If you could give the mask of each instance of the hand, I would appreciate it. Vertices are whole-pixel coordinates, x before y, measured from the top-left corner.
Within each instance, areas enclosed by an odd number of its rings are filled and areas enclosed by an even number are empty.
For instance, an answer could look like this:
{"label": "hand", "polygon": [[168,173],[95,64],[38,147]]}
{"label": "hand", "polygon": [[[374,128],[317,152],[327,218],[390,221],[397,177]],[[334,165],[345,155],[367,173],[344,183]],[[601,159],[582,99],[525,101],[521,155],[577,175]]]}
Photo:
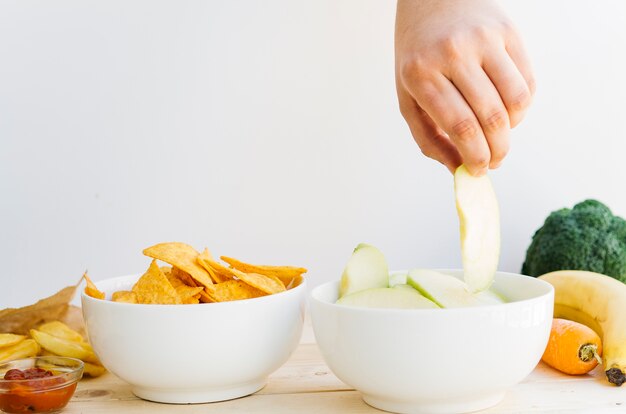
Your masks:
{"label": "hand", "polygon": [[497,168],[509,150],[509,130],[520,122],[531,102],[535,87],[532,71],[520,37],[508,19],[492,0],[398,0],[395,39],[396,81],[400,110],[408,125],[415,140],[425,155],[442,163],[452,172],[463,162],[473,175],[482,175],[490,168]]}

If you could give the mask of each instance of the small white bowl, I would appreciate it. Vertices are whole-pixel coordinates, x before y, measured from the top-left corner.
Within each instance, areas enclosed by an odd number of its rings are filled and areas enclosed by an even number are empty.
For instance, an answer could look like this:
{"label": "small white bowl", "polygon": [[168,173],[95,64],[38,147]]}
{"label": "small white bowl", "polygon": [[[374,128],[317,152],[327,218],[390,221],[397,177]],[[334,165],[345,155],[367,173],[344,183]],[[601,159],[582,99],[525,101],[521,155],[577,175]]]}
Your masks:
{"label": "small white bowl", "polygon": [[[147,400],[170,403],[197,403],[221,401],[249,395],[263,388],[269,375],[284,363],[299,343],[304,317],[306,284],[304,279],[301,284],[285,292],[252,299],[228,302],[190,305],[150,305],[117,303],[81,295],[83,313],[89,338],[95,352],[107,369],[131,385],[133,394]],[[130,289],[140,275],[135,275],[110,279],[98,282],[97,287],[106,293],[108,299],[113,291]]]}
{"label": "small white bowl", "polygon": [[[540,279],[498,271],[493,287],[508,299],[510,303],[480,307],[448,309],[385,309],[359,308],[334,304],[338,296],[338,282],[327,283],[316,288],[311,292],[310,304],[314,333],[324,359],[337,377],[360,392],[365,402],[374,407],[387,411],[401,413],[465,413],[490,407],[501,401],[507,389],[520,382],[532,371],[540,359],[547,343],[553,314],[553,287]],[[462,278],[462,270],[444,272]]]}

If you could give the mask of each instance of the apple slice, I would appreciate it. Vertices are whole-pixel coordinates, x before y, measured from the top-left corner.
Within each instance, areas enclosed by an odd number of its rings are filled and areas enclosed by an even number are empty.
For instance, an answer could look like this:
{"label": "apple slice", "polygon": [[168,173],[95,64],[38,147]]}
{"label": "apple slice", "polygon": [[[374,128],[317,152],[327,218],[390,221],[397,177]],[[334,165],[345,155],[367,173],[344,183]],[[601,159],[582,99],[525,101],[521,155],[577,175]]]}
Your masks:
{"label": "apple slice", "polygon": [[488,289],[492,282],[498,265],[500,250],[500,223],[498,202],[490,180],[486,175],[479,177],[472,176],[463,164],[455,172],[454,177],[456,205],[460,223],[461,251],[465,282],[471,292],[477,292]]}
{"label": "apple slice", "polygon": [[343,296],[336,302],[337,304],[360,307],[377,308],[395,308],[399,309],[430,308],[438,308],[438,306],[430,300],[421,295],[414,288],[395,288],[376,288],[363,290]]}
{"label": "apple slice", "polygon": [[481,301],[487,304],[507,303],[508,301],[503,295],[496,291],[492,287],[487,290],[482,291],[474,294],[474,295],[478,296]]}
{"label": "apple slice", "polygon": [[389,278],[389,287],[393,287],[400,284],[406,284],[407,275],[407,271],[398,271],[390,273]]}
{"label": "apple slice", "polygon": [[356,247],[343,272],[340,283],[339,296],[340,297],[356,292],[367,289],[388,287],[389,283],[389,273],[387,263],[383,254],[376,247],[362,243]]}
{"label": "apple slice", "polygon": [[469,292],[465,283],[451,275],[425,269],[414,269],[409,272],[407,279],[408,284],[415,288],[421,294],[443,308],[451,308],[481,306],[504,302],[497,294],[483,292],[476,294]]}
{"label": "apple slice", "polygon": [[417,290],[410,285],[405,283],[399,283],[401,284],[396,284],[392,286],[389,287],[391,287],[399,289],[409,289],[415,291]]}

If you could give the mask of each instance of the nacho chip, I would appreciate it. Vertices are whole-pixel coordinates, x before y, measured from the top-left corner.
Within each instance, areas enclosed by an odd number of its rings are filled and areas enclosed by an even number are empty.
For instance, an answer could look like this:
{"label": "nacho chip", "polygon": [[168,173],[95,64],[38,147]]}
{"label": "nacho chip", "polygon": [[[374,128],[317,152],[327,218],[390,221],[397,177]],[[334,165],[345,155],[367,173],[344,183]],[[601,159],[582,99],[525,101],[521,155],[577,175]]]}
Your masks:
{"label": "nacho chip", "polygon": [[132,289],[136,296],[137,303],[148,304],[180,304],[182,303],[175,289],[161,271],[155,260],[153,260],[145,274],[136,282]]}
{"label": "nacho chip", "polygon": [[302,274],[307,272],[307,269],[298,267],[284,266],[256,265],[242,262],[234,258],[225,256],[221,256],[220,259],[229,264],[231,267],[246,273],[255,273],[268,276],[274,276],[280,279],[286,287],[287,286],[293,283],[294,279],[298,279]]}
{"label": "nacho chip", "polygon": [[215,270],[213,269],[207,261],[212,261],[214,260],[208,249],[209,248],[205,248],[203,252],[197,257],[197,262],[208,272],[214,283],[218,283],[231,279],[225,278],[220,275],[216,274]]}
{"label": "nacho chip", "polygon": [[291,279],[285,286],[287,290],[288,290],[294,287],[298,286],[302,283],[303,279],[302,274]]}
{"label": "nacho chip", "polygon": [[216,270],[216,273],[221,273],[231,275],[231,276],[243,281],[249,285],[269,294],[285,291],[286,289],[281,280],[274,276],[264,275],[252,273],[245,273],[233,268],[228,268],[217,262],[208,260],[207,262],[212,268]]}
{"label": "nacho chip", "polygon": [[197,304],[201,301],[199,301],[199,296],[201,295],[196,295],[198,296],[193,296],[188,298],[183,301],[183,304]]}
{"label": "nacho chip", "polygon": [[138,303],[136,294],[132,291],[117,291],[112,294],[112,301],[116,302],[127,303]]}
{"label": "nacho chip", "polygon": [[207,269],[211,269],[211,273],[213,280],[217,283],[221,283],[232,280],[236,278],[235,274],[228,268],[213,260],[206,257],[200,257],[199,255],[198,261]]}
{"label": "nacho chip", "polygon": [[172,286],[172,287],[176,288],[179,286],[186,286],[179,278],[175,276],[170,273],[166,274],[164,274]]}
{"label": "nacho chip", "polygon": [[175,289],[182,303],[186,303],[187,300],[194,297],[204,290],[204,287],[192,287],[182,284],[176,287]]}
{"label": "nacho chip", "polygon": [[232,280],[225,282],[216,284],[206,290],[209,292],[210,296],[214,298],[216,302],[221,302],[248,299],[267,295],[266,293],[247,284],[240,280]]}
{"label": "nacho chip", "polygon": [[96,286],[90,278],[88,276],[86,271],[83,275],[83,279],[86,281],[87,285],[84,290],[85,294],[94,298],[104,300],[105,298],[105,293],[98,290]]}
{"label": "nacho chip", "polygon": [[281,280],[274,276],[257,274],[255,273],[246,273],[237,271],[238,273],[237,277],[249,285],[269,294],[279,293],[285,291],[286,289]]}
{"label": "nacho chip", "polygon": [[202,259],[206,266],[212,268],[220,284],[221,283],[228,281],[237,279],[237,270],[235,269],[229,268],[218,262],[214,260],[204,258]]}
{"label": "nacho chip", "polygon": [[203,303],[211,303],[216,302],[215,298],[207,292],[207,288],[205,286],[205,290],[204,290],[201,292],[200,293],[199,301]]}
{"label": "nacho chip", "polygon": [[176,267],[173,267],[171,272],[171,276],[178,279],[183,284],[189,286],[195,287],[198,286],[203,286],[197,282],[192,278],[190,274]]}
{"label": "nacho chip", "polygon": [[212,285],[213,283],[208,273],[196,260],[199,254],[193,247],[184,243],[175,242],[157,244],[143,250],[144,255],[163,261],[188,273],[201,285],[205,286]]}
{"label": "nacho chip", "polygon": [[205,248],[202,253],[199,254],[199,257],[210,260],[214,260],[213,256],[212,255],[208,249],[209,248]]}

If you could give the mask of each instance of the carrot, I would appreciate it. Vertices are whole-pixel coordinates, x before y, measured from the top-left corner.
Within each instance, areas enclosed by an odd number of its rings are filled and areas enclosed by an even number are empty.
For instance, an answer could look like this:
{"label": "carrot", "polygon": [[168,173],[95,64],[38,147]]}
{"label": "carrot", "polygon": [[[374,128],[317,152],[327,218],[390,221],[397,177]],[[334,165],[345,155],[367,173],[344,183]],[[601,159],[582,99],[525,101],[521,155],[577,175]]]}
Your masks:
{"label": "carrot", "polygon": [[600,337],[590,328],[585,325],[572,321],[564,319],[555,318],[553,320],[550,335],[546,349],[543,354],[542,359],[545,363],[558,370],[567,374],[576,375],[587,373],[597,366],[597,364],[602,362],[600,356],[602,352],[602,346]]}

